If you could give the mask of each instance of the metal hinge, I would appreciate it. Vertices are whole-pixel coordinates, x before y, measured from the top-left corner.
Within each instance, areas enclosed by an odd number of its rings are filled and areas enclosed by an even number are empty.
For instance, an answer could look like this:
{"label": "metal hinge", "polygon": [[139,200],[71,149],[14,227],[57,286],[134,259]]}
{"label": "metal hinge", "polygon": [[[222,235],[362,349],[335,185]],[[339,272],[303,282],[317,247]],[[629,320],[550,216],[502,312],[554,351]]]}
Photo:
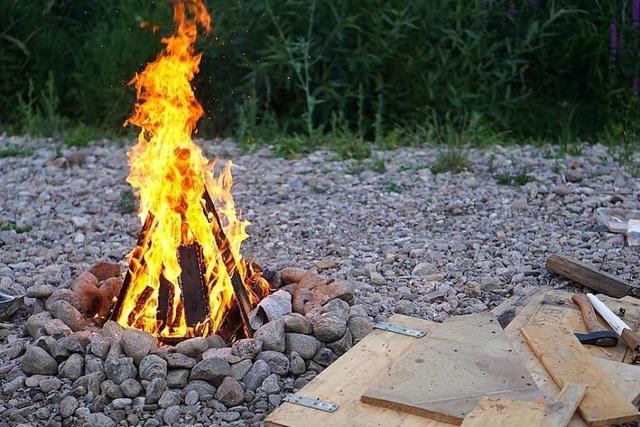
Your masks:
{"label": "metal hinge", "polygon": [[295,394],[290,394],[285,397],[284,401],[327,412],[334,412],[338,409],[338,405],[330,402],[324,401],[318,398],[315,399],[297,395]]}
{"label": "metal hinge", "polygon": [[378,322],[373,324],[373,328],[378,329],[384,330],[413,337],[418,338],[423,337],[427,334],[423,331],[417,330],[386,322]]}

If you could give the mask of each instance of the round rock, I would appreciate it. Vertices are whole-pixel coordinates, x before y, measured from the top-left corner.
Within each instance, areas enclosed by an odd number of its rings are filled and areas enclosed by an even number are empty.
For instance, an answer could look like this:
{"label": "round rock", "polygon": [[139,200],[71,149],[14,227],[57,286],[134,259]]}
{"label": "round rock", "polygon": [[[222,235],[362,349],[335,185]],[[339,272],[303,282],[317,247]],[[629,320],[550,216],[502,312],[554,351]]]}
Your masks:
{"label": "round rock", "polygon": [[58,365],[54,358],[43,349],[36,346],[30,346],[26,351],[22,359],[21,368],[26,373],[31,374],[54,375],[58,373]]}
{"label": "round rock", "polygon": [[191,381],[196,380],[203,380],[217,386],[223,381],[224,377],[230,375],[231,371],[229,363],[225,360],[216,357],[212,357],[201,361],[194,366],[191,372],[190,379]]}
{"label": "round rock", "polygon": [[141,379],[146,380],[150,380],[154,378],[165,378],[167,374],[167,362],[159,356],[153,354],[149,354],[143,358],[139,365],[139,374]]}

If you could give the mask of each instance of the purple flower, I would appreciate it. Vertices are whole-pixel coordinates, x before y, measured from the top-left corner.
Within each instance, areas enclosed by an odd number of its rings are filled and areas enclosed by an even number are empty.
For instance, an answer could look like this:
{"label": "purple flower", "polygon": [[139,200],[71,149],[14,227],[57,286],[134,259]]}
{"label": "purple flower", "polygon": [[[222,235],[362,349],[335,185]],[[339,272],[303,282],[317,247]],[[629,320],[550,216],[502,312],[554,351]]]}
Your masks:
{"label": "purple flower", "polygon": [[[528,0],[528,3],[530,8],[534,13],[537,9],[538,5],[538,1],[536,0]],[[640,4],[640,0],[635,0],[638,1]]]}
{"label": "purple flower", "polygon": [[632,17],[632,30],[637,31],[640,24],[640,0],[632,0],[632,9],[631,13]]}
{"label": "purple flower", "polygon": [[512,1],[510,1],[508,5],[507,11],[507,15],[511,18],[515,17],[517,15],[518,11],[516,4]]}
{"label": "purple flower", "polygon": [[618,41],[618,30],[617,25],[615,19],[611,21],[610,28],[610,63],[612,68],[615,67],[617,55]]}

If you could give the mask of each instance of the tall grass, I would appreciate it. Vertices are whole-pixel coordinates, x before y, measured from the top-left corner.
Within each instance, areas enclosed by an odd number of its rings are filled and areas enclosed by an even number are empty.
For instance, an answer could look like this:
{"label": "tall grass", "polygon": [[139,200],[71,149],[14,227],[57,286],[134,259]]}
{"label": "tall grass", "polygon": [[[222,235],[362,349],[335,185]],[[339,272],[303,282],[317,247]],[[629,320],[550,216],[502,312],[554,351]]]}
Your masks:
{"label": "tall grass", "polygon": [[[279,138],[284,154],[322,143],[329,135],[360,157],[356,144],[373,140],[390,147],[402,141],[429,140],[440,144],[456,138],[491,143],[497,134],[502,139],[552,138],[570,145],[578,138],[637,140],[637,95],[640,78],[638,25],[633,6],[640,0],[606,3],[583,0],[214,0],[208,2],[216,27],[198,46],[204,53],[196,86],[208,115],[200,125],[202,134],[234,134],[247,144]],[[57,100],[56,116],[116,132],[131,109],[134,94],[125,82],[160,50],[160,37],[172,31],[170,7],[165,1],[129,0],[6,0],[0,3],[0,122],[21,131],[26,111],[45,111],[41,100],[51,83]],[[159,24],[158,34],[138,28],[143,21]],[[31,110],[22,107],[31,98]]]}

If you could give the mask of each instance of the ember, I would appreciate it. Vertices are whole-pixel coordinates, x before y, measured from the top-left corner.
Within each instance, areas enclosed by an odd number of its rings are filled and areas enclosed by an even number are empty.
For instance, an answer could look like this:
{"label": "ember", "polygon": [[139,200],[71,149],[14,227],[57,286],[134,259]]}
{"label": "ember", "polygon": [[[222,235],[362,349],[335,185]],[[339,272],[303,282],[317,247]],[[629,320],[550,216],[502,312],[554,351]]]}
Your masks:
{"label": "ember", "polygon": [[130,171],[128,182],[138,190],[140,198],[140,217],[144,224],[137,245],[131,253],[130,265],[111,317],[121,325],[146,331],[165,341],[219,333],[227,339],[251,335],[247,314],[269,291],[269,286],[257,267],[244,261],[239,246],[248,236],[245,230],[248,223],[238,218],[231,192],[232,180],[230,163],[226,163],[218,175],[214,174],[215,160],[209,163],[192,138],[196,123],[203,114],[202,107],[195,97],[191,83],[198,70],[201,55],[193,52],[199,26],[205,31],[211,30],[211,19],[202,0],[174,3],[174,20],[178,28],[173,35],[162,40],[166,48],[130,82],[137,88],[137,102],[133,114],[126,123],[141,127],[137,143],[129,153]]}

